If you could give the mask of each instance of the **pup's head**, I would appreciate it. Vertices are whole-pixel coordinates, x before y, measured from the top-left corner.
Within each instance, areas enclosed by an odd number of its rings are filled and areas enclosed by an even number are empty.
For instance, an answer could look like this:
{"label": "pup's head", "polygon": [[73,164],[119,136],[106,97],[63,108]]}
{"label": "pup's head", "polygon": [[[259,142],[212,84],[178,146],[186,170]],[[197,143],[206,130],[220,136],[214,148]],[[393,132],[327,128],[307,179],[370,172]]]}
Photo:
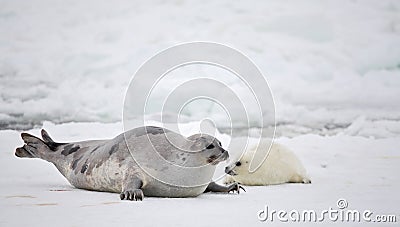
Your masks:
{"label": "pup's head", "polygon": [[237,161],[232,163],[225,168],[225,173],[226,173],[233,176],[237,175],[242,174],[248,173],[250,162],[252,156],[248,153],[246,153]]}
{"label": "pup's head", "polygon": [[[225,169],[225,173],[233,176],[238,175],[246,175],[255,173],[260,166],[266,159],[269,155],[272,148],[270,143],[272,143],[270,139],[264,138],[257,142],[258,143],[249,144],[245,151],[242,151],[242,155],[239,160],[231,163]],[[237,159],[232,158],[232,160],[237,160]],[[237,154],[240,152],[234,152]]]}

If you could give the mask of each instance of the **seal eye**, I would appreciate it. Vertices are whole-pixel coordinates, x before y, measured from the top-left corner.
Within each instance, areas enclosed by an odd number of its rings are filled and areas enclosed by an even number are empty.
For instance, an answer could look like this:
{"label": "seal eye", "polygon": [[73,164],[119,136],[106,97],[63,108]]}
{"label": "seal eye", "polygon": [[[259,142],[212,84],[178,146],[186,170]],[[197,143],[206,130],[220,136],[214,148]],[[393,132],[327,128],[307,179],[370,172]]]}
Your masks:
{"label": "seal eye", "polygon": [[239,160],[237,163],[236,161],[236,166],[241,166],[241,162]]}
{"label": "seal eye", "polygon": [[211,144],[207,146],[206,149],[213,149],[215,146],[212,144]]}

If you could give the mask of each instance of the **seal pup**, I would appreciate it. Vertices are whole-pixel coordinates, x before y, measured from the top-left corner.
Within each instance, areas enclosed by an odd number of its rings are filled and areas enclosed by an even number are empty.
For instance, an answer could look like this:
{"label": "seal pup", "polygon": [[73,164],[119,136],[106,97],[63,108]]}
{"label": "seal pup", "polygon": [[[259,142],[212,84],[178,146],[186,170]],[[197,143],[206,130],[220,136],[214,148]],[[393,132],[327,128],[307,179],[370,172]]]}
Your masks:
{"label": "seal pup", "polygon": [[[229,157],[228,152],[221,147],[221,143],[214,137],[203,134],[196,134],[186,138],[179,134],[163,128],[151,126],[146,126],[127,131],[110,140],[95,140],[67,143],[59,143],[54,141],[44,129],[41,130],[42,139],[26,133],[20,133],[25,145],[16,148],[15,155],[21,158],[39,158],[53,163],[60,172],[71,184],[77,188],[90,190],[120,193],[121,200],[143,200],[144,196],[167,197],[194,197],[206,192],[238,192],[242,187],[236,183],[226,186],[219,185],[212,181],[212,175],[216,165]],[[208,179],[207,184],[190,187],[181,187],[177,185],[171,185],[160,180],[157,175],[168,174],[168,167],[159,168],[152,166],[153,160],[148,151],[154,147],[158,147],[157,152],[167,161],[175,165],[188,166],[207,166],[207,172],[198,172],[197,176]],[[147,164],[153,168],[152,175],[142,169],[131,154],[136,155]],[[182,171],[169,176],[176,180],[190,180],[193,176]],[[177,149],[170,139],[181,144],[186,150]],[[134,148],[131,153],[128,148]],[[198,152],[186,152],[194,150]]]}
{"label": "seal pup", "polygon": [[[281,144],[273,143],[266,159],[256,171],[252,173],[249,172],[250,163],[257,149],[257,145],[250,146],[243,154],[239,161],[234,162],[225,168],[225,172],[228,174],[224,180],[225,185],[235,182],[245,185],[256,186],[270,185],[288,183],[303,183],[307,184],[312,182],[307,175],[306,171],[301,162],[291,150]],[[261,147],[268,147],[271,141],[267,139],[262,139],[260,143]],[[267,154],[264,152],[259,152],[262,154]],[[256,155],[256,158],[262,158]]]}

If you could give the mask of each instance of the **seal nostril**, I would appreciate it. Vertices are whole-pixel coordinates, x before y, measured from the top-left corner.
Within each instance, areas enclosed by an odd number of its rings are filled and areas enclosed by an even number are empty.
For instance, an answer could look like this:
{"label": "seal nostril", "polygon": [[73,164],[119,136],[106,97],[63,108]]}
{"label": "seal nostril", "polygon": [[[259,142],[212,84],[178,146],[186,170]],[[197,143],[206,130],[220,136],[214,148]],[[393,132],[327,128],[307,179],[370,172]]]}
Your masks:
{"label": "seal nostril", "polygon": [[239,160],[237,163],[236,161],[236,166],[241,166],[241,162]]}

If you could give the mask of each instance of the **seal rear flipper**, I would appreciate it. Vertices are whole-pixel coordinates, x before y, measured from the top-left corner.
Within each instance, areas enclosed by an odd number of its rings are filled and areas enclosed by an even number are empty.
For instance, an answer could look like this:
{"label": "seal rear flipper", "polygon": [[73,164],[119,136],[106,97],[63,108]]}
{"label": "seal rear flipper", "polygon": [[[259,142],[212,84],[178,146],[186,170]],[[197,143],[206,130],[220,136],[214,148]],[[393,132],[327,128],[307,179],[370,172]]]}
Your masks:
{"label": "seal rear flipper", "polygon": [[54,140],[51,138],[46,130],[42,129],[41,131],[41,135],[44,142],[50,142],[54,143]]}
{"label": "seal rear flipper", "polygon": [[46,130],[42,129],[41,131],[41,135],[43,140],[46,144],[51,150],[55,151],[59,146],[67,144],[68,143],[58,143],[56,142],[51,138]]}
{"label": "seal rear flipper", "polygon": [[20,147],[17,148],[15,154],[18,157],[25,158],[34,158],[39,157],[39,149],[43,149],[44,146],[46,146],[45,142],[41,140],[41,139],[27,133],[21,133],[21,137],[25,143],[24,146]]}
{"label": "seal rear flipper", "polygon": [[15,155],[20,158],[35,158],[32,153],[31,153],[23,147],[18,147],[17,149],[16,147]]}
{"label": "seal rear flipper", "polygon": [[[21,137],[25,143],[23,147],[18,147],[15,152],[15,155],[18,157],[25,158],[23,157],[30,158],[41,158],[47,160],[48,154],[54,152],[60,144],[53,141],[52,141],[50,137],[48,137],[51,141],[46,142],[39,138],[30,134],[26,133],[21,133]],[[48,136],[46,132],[44,133]]]}

